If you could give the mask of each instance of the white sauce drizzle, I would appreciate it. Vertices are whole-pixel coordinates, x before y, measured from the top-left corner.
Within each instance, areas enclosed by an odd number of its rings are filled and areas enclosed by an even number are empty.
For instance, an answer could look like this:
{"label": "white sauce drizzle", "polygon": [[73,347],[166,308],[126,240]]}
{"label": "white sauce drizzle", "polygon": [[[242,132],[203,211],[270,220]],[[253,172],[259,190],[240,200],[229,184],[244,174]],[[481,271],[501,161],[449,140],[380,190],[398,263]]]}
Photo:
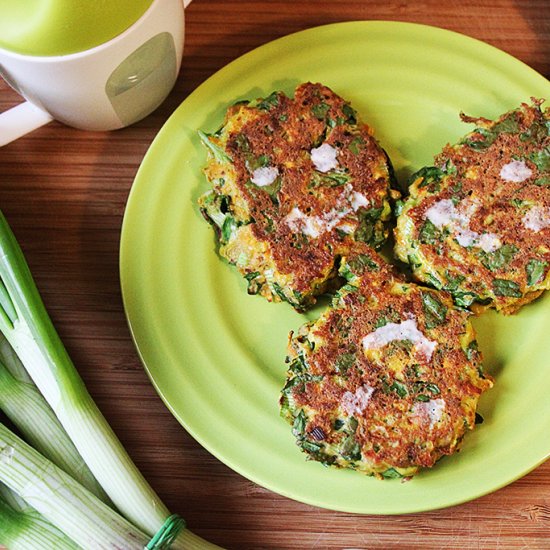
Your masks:
{"label": "white sauce drizzle", "polygon": [[347,391],[343,394],[341,403],[344,411],[350,416],[355,413],[360,414],[364,411],[367,406],[375,389],[365,384],[359,387],[354,393]]}
{"label": "white sauce drizzle", "polygon": [[[353,191],[351,184],[347,184],[344,188],[344,192],[339,198],[335,208],[319,216],[315,215],[311,216],[304,213],[298,208],[294,207],[284,220],[293,232],[300,232],[310,237],[315,238],[319,237],[323,233],[331,231],[334,227],[338,226],[347,215],[369,204],[369,200],[361,193]],[[356,226],[352,227],[350,223],[343,222],[342,226],[344,231],[348,233],[352,233]]]}
{"label": "white sauce drizzle", "polygon": [[275,180],[279,174],[278,168],[274,167],[261,167],[254,170],[251,179],[252,183],[260,187],[271,185]]}
{"label": "white sauce drizzle", "polygon": [[430,361],[438,342],[430,340],[419,330],[415,319],[411,318],[399,323],[389,323],[377,329],[363,338],[362,343],[364,350],[374,350],[379,349],[389,344],[390,342],[408,340],[412,342],[416,351],[425,357],[427,361]]}
{"label": "white sauce drizzle", "polygon": [[440,422],[445,411],[446,405],[444,399],[439,398],[424,402],[416,402],[412,409],[413,416],[417,417],[423,420],[429,420],[429,428],[432,429],[436,423]]}
{"label": "white sauce drizzle", "polygon": [[431,223],[439,229],[446,227],[453,233],[455,238],[460,245],[465,247],[472,246],[476,246],[487,252],[492,252],[503,246],[499,236],[493,233],[480,234],[470,229],[469,226],[471,217],[480,206],[472,201],[463,201],[458,209],[450,199],[444,199],[435,203],[426,211],[425,216]]}
{"label": "white sauce drizzle", "polygon": [[528,167],[524,161],[514,160],[502,166],[500,173],[500,176],[503,180],[516,183],[520,183],[526,180],[532,176],[532,170]]}
{"label": "white sauce drizzle", "polygon": [[351,195],[350,199],[351,207],[353,211],[357,211],[360,207],[364,207],[368,205],[369,204],[369,200],[362,194],[358,192],[353,192]]}
{"label": "white sauce drizzle", "polygon": [[339,151],[328,143],[324,143],[317,148],[313,148],[310,153],[312,162],[317,170],[324,173],[334,169],[338,166],[337,156]]}
{"label": "white sauce drizzle", "polygon": [[550,226],[550,208],[541,206],[534,206],[523,216],[522,221],[523,224],[526,228],[535,232],[538,232]]}
{"label": "white sauce drizzle", "polygon": [[339,230],[347,234],[352,234],[355,230],[357,226],[357,224],[346,222],[344,222],[340,224],[339,223],[338,228]]}
{"label": "white sauce drizzle", "polygon": [[317,216],[309,216],[305,214],[298,208],[294,207],[288,215],[286,216],[285,221],[293,232],[298,232],[300,231],[304,234],[313,238],[318,237],[324,230],[328,230],[323,227],[325,224],[321,218]]}

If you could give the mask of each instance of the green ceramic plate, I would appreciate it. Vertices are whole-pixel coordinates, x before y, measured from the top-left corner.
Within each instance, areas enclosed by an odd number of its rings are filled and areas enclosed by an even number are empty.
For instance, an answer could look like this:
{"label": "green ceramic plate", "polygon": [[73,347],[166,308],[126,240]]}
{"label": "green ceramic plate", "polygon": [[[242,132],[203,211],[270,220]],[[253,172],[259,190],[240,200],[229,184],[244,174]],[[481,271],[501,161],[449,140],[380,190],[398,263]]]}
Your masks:
{"label": "green ceramic plate", "polygon": [[[459,121],[458,112],[493,117],[534,96],[550,98],[550,83],[527,66],[499,50],[470,38],[441,29],[396,22],[349,22],[307,30],[269,43],[234,61],[204,83],[182,103],[157,136],[143,162],[130,195],[123,226],[121,249],[121,274],[124,303],[136,346],[153,384],[175,417],[206,449],[236,471],[263,486],[299,501],[342,511],[378,514],[395,514],[439,508],[470,500],[506,485],[540,464],[550,455],[550,341],[546,338],[550,319],[550,297],[527,307],[516,317],[506,318],[490,313],[476,321],[487,370],[496,377],[496,387],[483,397],[479,409],[486,421],[467,437],[463,450],[407,483],[376,480],[351,471],[329,469],[306,460],[294,443],[289,427],[278,415],[278,395],[285,379],[285,352],[288,330],[297,329],[307,317],[294,312],[288,304],[269,304],[260,297],[247,295],[245,281],[216,254],[213,232],[200,216],[195,200],[208,187],[200,170],[206,158],[196,130],[214,131],[222,123],[225,107],[238,99],[259,97],[279,88],[289,93],[302,81],[321,81],[349,100],[372,126],[393,160],[400,179],[427,163],[446,142],[458,139],[468,129]],[[306,316],[311,319],[319,314],[319,308]]]}

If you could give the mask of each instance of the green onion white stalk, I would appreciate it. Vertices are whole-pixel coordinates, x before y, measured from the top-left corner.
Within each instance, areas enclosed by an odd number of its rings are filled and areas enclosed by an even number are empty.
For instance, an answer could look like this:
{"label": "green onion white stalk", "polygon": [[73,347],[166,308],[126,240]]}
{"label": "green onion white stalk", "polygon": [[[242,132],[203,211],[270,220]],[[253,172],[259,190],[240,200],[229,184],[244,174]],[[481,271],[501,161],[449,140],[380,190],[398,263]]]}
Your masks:
{"label": "green onion white stalk", "polygon": [[38,390],[26,372],[23,366],[9,344],[4,337],[0,334],[0,408],[18,429],[25,438],[33,447],[106,503],[110,504],[110,500],[89,469],[48,404]]}
{"label": "green onion white stalk", "polygon": [[115,549],[140,550],[147,544],[150,537],[142,532],[83,487],[71,477],[14,434],[4,425],[0,423],[0,480],[80,546],[87,550],[111,550]]}
{"label": "green onion white stalk", "polygon": [[47,549],[64,550],[79,550],[79,546],[49,522],[39,513],[4,485],[0,483],[0,541],[12,550],[43,550]]}
{"label": "green onion white stalk", "polygon": [[[170,513],[139,471],[93,401],[60,339],[47,313],[22,252],[4,216],[0,212],[0,329],[21,360],[32,379],[53,410],[76,447],[94,475],[120,512],[131,522],[152,537],[160,528]],[[185,529],[172,545],[173,550],[182,549],[216,548]]]}

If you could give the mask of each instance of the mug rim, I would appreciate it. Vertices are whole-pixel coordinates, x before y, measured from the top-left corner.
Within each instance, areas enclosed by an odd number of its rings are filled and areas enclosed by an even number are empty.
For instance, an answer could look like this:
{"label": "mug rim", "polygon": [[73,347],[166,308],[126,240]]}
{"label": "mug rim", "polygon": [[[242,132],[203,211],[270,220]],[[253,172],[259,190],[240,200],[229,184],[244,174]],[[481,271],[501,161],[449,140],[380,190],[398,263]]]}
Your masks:
{"label": "mug rim", "polygon": [[[153,0],[145,12],[132,24],[123,31],[107,41],[87,49],[66,54],[56,55],[40,55],[24,54],[7,49],[0,46],[0,56],[9,57],[16,60],[38,63],[53,63],[64,62],[96,54],[109,47],[115,42],[124,39],[128,33],[134,32],[136,26],[141,24],[144,19],[147,18],[152,10],[156,9],[157,5],[166,0]],[[180,0],[184,8],[186,4],[185,0]]]}

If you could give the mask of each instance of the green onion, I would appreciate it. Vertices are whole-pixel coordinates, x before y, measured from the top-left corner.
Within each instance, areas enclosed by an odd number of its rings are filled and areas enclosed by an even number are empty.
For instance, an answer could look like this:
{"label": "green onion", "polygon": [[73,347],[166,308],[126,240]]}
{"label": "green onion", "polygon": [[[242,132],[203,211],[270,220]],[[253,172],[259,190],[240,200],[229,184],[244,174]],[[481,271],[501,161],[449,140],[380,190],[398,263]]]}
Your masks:
{"label": "green onion", "polygon": [[[101,413],[88,392],[59,337],[47,313],[22,252],[4,216],[0,211],[0,330],[17,354],[36,385],[51,407],[91,471],[121,513],[131,522],[149,536],[153,536],[160,528],[170,513],[139,471]],[[182,548],[187,549],[213,547],[186,529],[171,546],[175,549]]]}
{"label": "green onion", "polygon": [[548,187],[546,186],[550,186],[550,176],[542,176],[534,180],[534,185]]}
{"label": "green onion", "polygon": [[343,114],[347,117],[345,121],[349,124],[353,124],[352,125],[357,123],[357,114],[355,110],[348,104],[344,104],[342,108],[342,110]]}
{"label": "green onion", "polygon": [[79,545],[86,549],[101,549],[124,548],[125,550],[140,549],[148,543],[149,537],[98,499],[67,474],[19,438],[0,423],[0,480]]}
{"label": "green onion", "polygon": [[443,233],[427,218],[424,223],[420,229],[418,237],[421,243],[426,244],[432,245],[443,240]]}
{"label": "green onion", "polygon": [[219,163],[226,163],[231,161],[231,159],[227,153],[219,146],[210,140],[210,135],[204,132],[199,130],[198,133],[200,138],[202,142],[207,148],[211,153],[214,159]]}
{"label": "green onion", "polygon": [[0,408],[13,423],[29,443],[37,450],[102,500],[109,504],[109,498],[98,483],[59,422],[57,418],[24,369],[21,363],[3,336],[0,335]]}
{"label": "green onion", "polygon": [[540,282],[544,277],[545,272],[548,262],[534,258],[531,258],[527,263],[525,268],[527,277],[527,285],[532,286]]}
{"label": "green onion", "polygon": [[478,295],[472,292],[456,292],[452,291],[453,293],[453,299],[456,305],[463,308],[467,308],[473,304],[476,300],[480,301]]}
{"label": "green onion", "polygon": [[343,458],[351,461],[360,460],[361,458],[361,448],[354,435],[350,434],[343,442],[340,449],[340,453]]}
{"label": "green onion", "polygon": [[344,353],[339,355],[335,361],[334,366],[336,372],[340,374],[344,374],[355,364],[356,360],[356,353]]}
{"label": "green onion", "polygon": [[412,183],[422,177],[422,181],[419,183],[419,187],[425,187],[433,183],[438,183],[442,179],[445,174],[442,169],[436,166],[426,166],[414,173],[410,176],[408,182],[408,186],[412,185]]}
{"label": "green onion", "polygon": [[259,100],[256,107],[261,110],[268,110],[279,105],[280,96],[284,95],[279,93],[281,92],[274,91],[270,95],[263,99]]}
{"label": "green onion", "polygon": [[441,302],[435,293],[427,292],[422,292],[421,294],[423,305],[423,309],[425,316],[426,329],[432,329],[446,322],[447,306]]}
{"label": "green onion", "polygon": [[480,258],[481,262],[488,270],[495,271],[501,270],[510,263],[519,250],[515,245],[505,244],[493,252],[480,252]]}
{"label": "green onion", "polygon": [[397,471],[393,468],[390,468],[381,473],[382,477],[386,479],[397,479],[405,477]]}
{"label": "green onion", "polygon": [[15,493],[0,483],[0,540],[12,550],[42,550],[46,549],[65,550],[78,550],[79,546],[49,522],[39,513],[27,504]]}
{"label": "green onion", "polygon": [[311,107],[312,115],[319,120],[325,120],[326,116],[330,109],[330,107],[327,103],[323,102],[320,103],[316,104],[315,104]]}
{"label": "green onion", "polygon": [[454,273],[448,270],[445,270],[446,283],[443,289],[450,292],[454,292],[458,289],[460,285],[465,279],[464,275]]}
{"label": "green onion", "polygon": [[522,294],[519,284],[511,280],[495,278],[493,281],[493,290],[495,295],[498,296],[512,297],[521,298]]}
{"label": "green onion", "polygon": [[224,219],[223,224],[221,228],[221,236],[220,240],[224,243],[228,243],[235,234],[238,226],[236,221],[234,217],[230,215],[226,215]]}
{"label": "green onion", "polygon": [[537,167],[540,172],[546,172],[550,171],[550,146],[548,146],[543,149],[534,152],[528,157]]}
{"label": "green onion", "polygon": [[349,182],[352,176],[344,172],[331,172],[323,174],[314,171],[312,179],[312,186],[321,186],[334,187],[341,186]]}
{"label": "green onion", "polygon": [[407,386],[404,384],[396,380],[395,379],[389,388],[390,391],[394,391],[400,398],[403,398],[407,397],[408,393]]}
{"label": "green onion", "polygon": [[221,229],[224,223],[226,217],[226,213],[222,212],[222,207],[224,200],[224,196],[219,194],[212,190],[210,190],[201,197],[200,201],[202,210],[209,220]]}

